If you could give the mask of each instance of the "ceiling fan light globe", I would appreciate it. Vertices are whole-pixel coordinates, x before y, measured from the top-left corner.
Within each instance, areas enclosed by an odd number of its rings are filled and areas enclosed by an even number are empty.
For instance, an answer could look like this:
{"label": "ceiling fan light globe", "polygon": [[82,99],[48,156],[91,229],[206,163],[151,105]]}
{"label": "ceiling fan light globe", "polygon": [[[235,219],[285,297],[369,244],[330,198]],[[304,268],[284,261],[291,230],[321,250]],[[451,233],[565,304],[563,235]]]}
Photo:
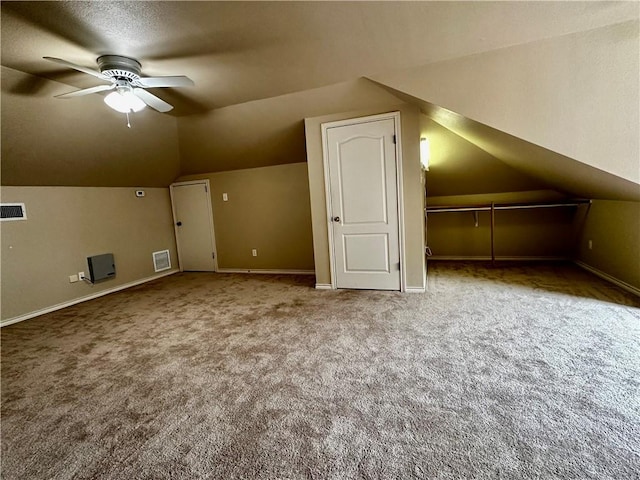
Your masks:
{"label": "ceiling fan light globe", "polygon": [[111,93],[104,98],[105,103],[110,107],[115,110],[122,113],[138,112],[145,108],[146,104],[138,97],[130,91],[122,92],[117,91]]}
{"label": "ceiling fan light globe", "polygon": [[131,91],[124,94],[126,98],[132,111],[137,112],[141,111],[146,107],[146,103]]}
{"label": "ceiling fan light globe", "polygon": [[126,101],[122,96],[122,95],[116,92],[112,92],[104,98],[104,102],[111,108],[117,111],[122,113],[126,113],[130,112],[130,108]]}

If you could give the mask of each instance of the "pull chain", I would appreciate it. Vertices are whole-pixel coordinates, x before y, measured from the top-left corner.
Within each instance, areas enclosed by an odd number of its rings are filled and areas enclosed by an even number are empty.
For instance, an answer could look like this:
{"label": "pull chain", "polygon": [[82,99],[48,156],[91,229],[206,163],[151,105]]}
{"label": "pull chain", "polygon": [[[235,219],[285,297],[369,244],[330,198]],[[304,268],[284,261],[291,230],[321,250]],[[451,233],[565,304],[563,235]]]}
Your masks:
{"label": "pull chain", "polygon": [[129,116],[129,112],[126,112],[127,123],[127,127],[130,128],[131,128],[131,126]]}

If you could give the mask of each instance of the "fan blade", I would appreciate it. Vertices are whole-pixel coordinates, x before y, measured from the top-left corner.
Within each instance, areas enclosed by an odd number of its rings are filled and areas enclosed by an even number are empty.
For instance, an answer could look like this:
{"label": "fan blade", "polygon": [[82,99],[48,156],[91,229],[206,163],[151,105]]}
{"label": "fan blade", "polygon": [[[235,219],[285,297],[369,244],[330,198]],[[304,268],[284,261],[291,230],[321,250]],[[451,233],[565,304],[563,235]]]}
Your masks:
{"label": "fan blade", "polygon": [[173,106],[152,94],[141,88],[134,88],[133,90],[134,94],[144,101],[147,105],[156,110],[160,112],[167,112],[173,109]]}
{"label": "fan blade", "polygon": [[110,85],[102,85],[94,87],[79,90],[55,96],[55,98],[70,98],[80,96],[89,95],[87,94],[97,93],[102,91],[111,90],[115,88],[115,83]]}
{"label": "fan blade", "polygon": [[108,77],[97,71],[81,66],[72,63],[65,60],[53,57],[42,57],[45,59],[74,69],[79,71],[96,77],[102,80],[110,81],[109,77]]}
{"label": "fan blade", "polygon": [[194,86],[194,82],[189,78],[185,76],[165,76],[161,77],[143,77],[138,80],[140,86],[148,88],[173,87]]}

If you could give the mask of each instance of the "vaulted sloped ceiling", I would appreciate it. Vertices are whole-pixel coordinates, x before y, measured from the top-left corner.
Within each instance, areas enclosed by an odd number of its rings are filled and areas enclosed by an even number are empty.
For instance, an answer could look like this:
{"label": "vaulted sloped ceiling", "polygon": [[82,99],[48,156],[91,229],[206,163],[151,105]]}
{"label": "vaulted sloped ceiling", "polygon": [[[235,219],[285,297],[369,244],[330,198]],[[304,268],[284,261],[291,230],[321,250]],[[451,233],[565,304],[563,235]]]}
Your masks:
{"label": "vaulted sloped ceiling", "polygon": [[426,175],[426,189],[428,197],[492,194],[515,192],[547,191],[553,188],[542,179],[525,174],[427,116],[425,114],[421,123],[421,134],[430,140],[430,169]]}
{"label": "vaulted sloped ceiling", "polygon": [[[395,90],[396,95],[406,101],[420,106],[421,111],[429,120],[423,128],[423,134],[435,140],[435,148],[432,147],[433,163],[430,174],[430,195],[458,195],[545,189],[551,189],[576,197],[636,201],[640,201],[640,185],[636,183],[570,158],[465,117],[454,112]],[[477,151],[472,154],[465,153],[461,139],[485,153],[486,157],[479,155]]]}
{"label": "vaulted sloped ceiling", "polygon": [[423,113],[439,124],[482,149],[506,164],[559,190],[581,197],[640,201],[640,23],[637,19],[623,23],[411,69],[377,76],[374,80],[405,101],[419,105]]}
{"label": "vaulted sloped ceiling", "polygon": [[640,185],[636,183],[593,167],[475,121],[433,105],[425,105],[424,112],[438,124],[478,147],[503,163],[529,177],[544,183],[548,187],[575,197],[636,201],[640,201]]}
{"label": "vaulted sloped ceiling", "polygon": [[182,117],[178,119],[183,174],[233,170],[241,166],[245,168],[306,161],[303,118],[324,115],[338,112],[355,111],[374,107],[384,108],[402,103],[396,95],[365,79],[358,79],[328,86],[218,109],[205,113]]}
{"label": "vaulted sloped ceiling", "polygon": [[86,66],[95,66],[95,58],[102,54],[119,54],[140,59],[145,75],[187,74],[197,85],[192,88],[159,92],[176,103],[175,115],[183,115],[319,87],[391,70],[413,67],[625,21],[634,13],[634,6],[627,3],[591,2],[218,2],[211,1],[195,2],[154,1],[146,2],[90,1],[56,2],[2,1],[2,65],[29,73],[55,79],[73,86],[84,86],[91,78],[42,60],[43,56],[59,57]]}
{"label": "vaulted sloped ceiling", "polygon": [[[2,2],[2,184],[20,185],[166,186],[179,175],[305,161],[302,121],[306,117],[405,102],[414,103],[457,138],[486,152],[485,172],[511,169],[518,188],[545,184],[574,194],[615,198],[635,198],[633,190],[640,180],[638,165],[638,23],[640,4],[631,2],[53,2]],[[125,120],[103,104],[101,94],[65,100],[52,99],[53,95],[95,85],[95,79],[41,59],[53,55],[91,68],[100,54],[122,54],[141,60],[144,76],[187,74],[197,85],[180,89],[156,89],[153,93],[176,106],[169,115],[148,110],[133,116],[132,129],[126,129]],[[627,181],[600,190],[601,179],[590,168]],[[458,112],[466,121],[448,122],[442,112]],[[511,187],[491,184],[486,178],[482,190]],[[577,168],[554,168],[564,162]],[[547,150],[565,159],[548,156]]]}

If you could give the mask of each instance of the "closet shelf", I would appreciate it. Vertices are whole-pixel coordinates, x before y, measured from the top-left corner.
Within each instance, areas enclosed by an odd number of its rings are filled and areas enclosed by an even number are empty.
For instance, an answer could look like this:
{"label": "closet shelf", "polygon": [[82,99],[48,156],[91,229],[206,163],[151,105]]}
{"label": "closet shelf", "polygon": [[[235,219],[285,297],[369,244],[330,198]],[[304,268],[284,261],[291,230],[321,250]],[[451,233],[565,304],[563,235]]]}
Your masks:
{"label": "closet shelf", "polygon": [[474,212],[475,226],[478,227],[478,211],[491,211],[490,233],[491,257],[492,265],[495,264],[495,212],[498,210],[508,210],[565,207],[577,207],[582,205],[586,205],[590,206],[592,201],[588,199],[574,199],[572,200],[557,202],[543,202],[527,203],[523,202],[515,203],[498,203],[492,202],[487,204],[425,207],[425,215],[432,213],[459,212]]}
{"label": "closet shelf", "polygon": [[426,207],[425,210],[428,213],[451,212],[478,211],[505,210],[526,209],[543,208],[566,207],[576,207],[582,205],[591,204],[591,200],[587,199],[576,199],[571,201],[561,202],[547,202],[525,203],[521,202],[517,203],[491,203],[471,205],[441,206]]}

